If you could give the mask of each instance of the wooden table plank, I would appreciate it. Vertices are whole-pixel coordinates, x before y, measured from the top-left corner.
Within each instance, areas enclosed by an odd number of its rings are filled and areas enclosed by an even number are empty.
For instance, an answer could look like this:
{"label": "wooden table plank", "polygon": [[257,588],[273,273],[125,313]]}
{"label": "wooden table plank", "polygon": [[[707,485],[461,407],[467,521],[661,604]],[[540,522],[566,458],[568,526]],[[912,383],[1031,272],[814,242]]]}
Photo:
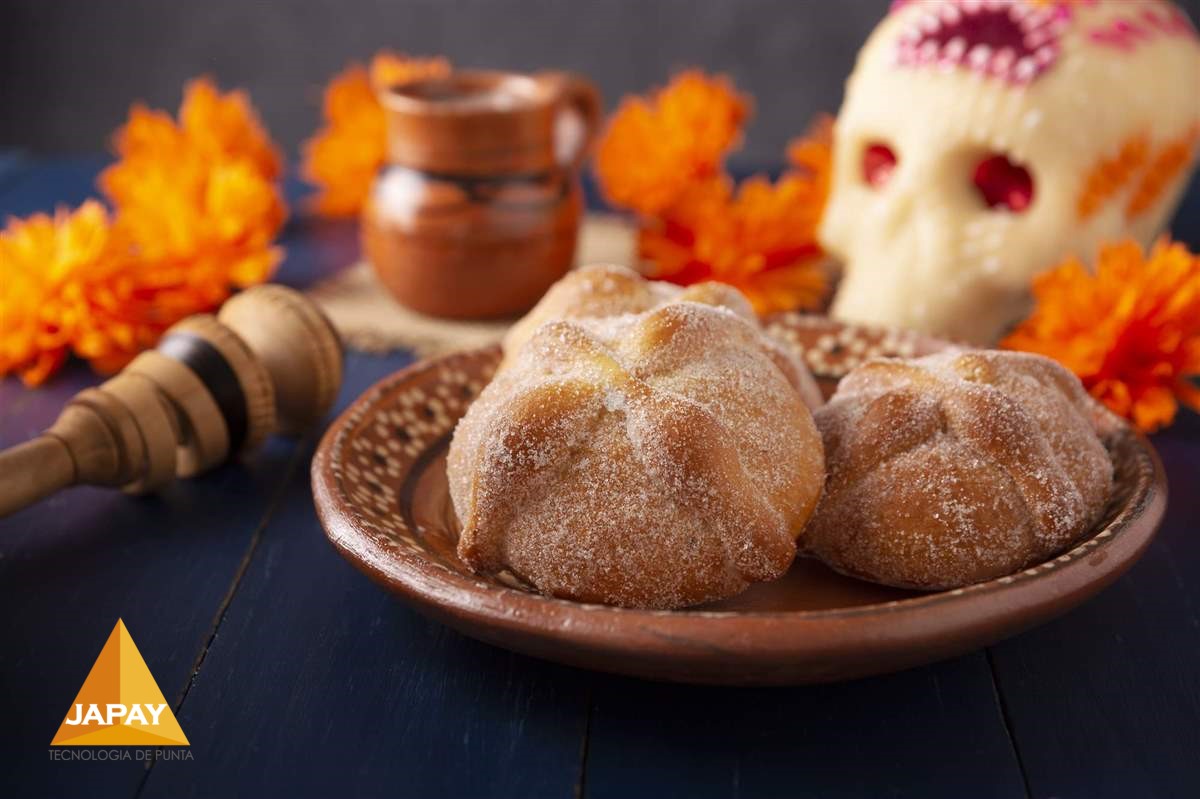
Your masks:
{"label": "wooden table plank", "polygon": [[[51,795],[132,796],[146,776],[144,763],[49,762],[47,746],[118,617],[123,618],[168,701],[177,703],[190,683],[192,671],[212,636],[222,608],[253,551],[255,536],[281,497],[289,476],[304,480],[308,471],[294,444],[276,440],[251,462],[228,466],[200,478],[179,483],[157,497],[132,499],[110,490],[78,488],[0,521],[0,603],[9,610],[0,619],[0,795]],[[31,392],[14,379],[0,381],[0,447],[29,438],[50,424],[67,398],[100,379],[80,364],[72,364],[45,387]],[[104,159],[86,158],[38,166],[22,172],[0,190],[0,214],[26,214],[62,203],[76,204],[92,192],[92,178]]]}
{"label": "wooden table plank", "polygon": [[1065,617],[995,647],[991,650],[997,676],[1034,796],[1143,797],[1200,797],[1200,586],[1200,493],[1200,420],[1191,415],[1156,441],[1170,481],[1168,520],[1142,560],[1112,588]]}
{"label": "wooden table plank", "polygon": [[[1152,438],[1163,462],[1169,482],[1168,508],[1163,526],[1142,560],[1112,588],[1063,618],[992,648],[990,656],[1034,796],[1143,797],[1200,796],[1200,585],[1200,417],[1183,410],[1174,426]],[[1194,181],[1173,224],[1174,236],[1196,250],[1200,248],[1200,181]]]}
{"label": "wooden table plank", "polygon": [[0,669],[5,686],[0,703],[0,718],[5,721],[0,737],[0,772],[12,795],[78,793],[84,789],[91,795],[131,795],[141,779],[141,764],[49,763],[46,748],[118,617],[123,618],[168,701],[176,702],[189,681],[193,666],[211,636],[217,611],[247,553],[255,531],[265,520],[295,452],[290,446],[273,444],[265,456],[246,466],[232,467],[177,487],[154,499],[130,499],[109,491],[78,489],[42,506],[0,521],[0,601],[9,611],[0,617]]}
{"label": "wooden table plank", "polygon": [[[337,555],[323,535],[313,509],[308,474],[294,475],[281,513],[273,519],[181,710],[180,723],[190,737],[197,763],[162,762],[153,767],[142,797],[249,795],[307,796],[404,794],[418,796],[571,796],[578,780],[587,704],[587,674],[508,653],[467,639],[418,615],[368,580]],[[404,364],[402,355],[382,358],[353,354],[338,406],[345,406],[374,381]]]}
{"label": "wooden table plank", "polygon": [[822,797],[1023,797],[1023,781],[992,686],[990,670],[984,656],[978,653],[930,667],[842,684],[795,688],[732,689],[652,684],[633,680],[598,678],[591,718],[585,785],[588,799],[615,799],[631,795],[707,797],[755,796]]}
{"label": "wooden table plank", "polygon": [[[1156,440],[1173,483],[1167,524],[1144,561],[1113,589],[1064,619],[992,649],[925,669],[842,685],[797,689],[734,690],[651,684],[562,668],[475,643],[417,616],[346,565],[324,541],[312,511],[306,465],[312,449],[274,441],[260,458],[172,488],[163,498],[132,500],[107,491],[79,489],[0,523],[0,598],[10,610],[0,621],[0,795],[84,792],[90,795],[367,794],[399,791],[423,795],[625,795],[634,791],[694,795],[1025,795],[1018,753],[1033,795],[1198,795],[1200,653],[1200,502],[1193,491],[1200,468],[1200,424],[1193,416]],[[118,615],[122,615],[193,743],[195,761],[157,763],[148,773],[135,764],[46,762],[47,743]],[[24,214],[89,197],[98,159],[82,159],[19,172],[0,186],[0,214]],[[353,224],[290,222],[283,281],[304,286],[354,257]],[[30,393],[11,381],[0,382],[0,446],[44,428],[65,397],[96,379],[82,368],[71,368],[47,389]],[[404,361],[353,355],[341,404]],[[1177,232],[1195,245],[1200,193],[1191,192]],[[991,659],[1003,702],[992,692]]]}
{"label": "wooden table plank", "polygon": [[62,206],[74,208],[88,198],[98,196],[94,183],[94,177],[111,159],[101,155],[86,155],[59,159],[28,160],[0,188],[0,220],[13,216],[23,216],[36,212],[53,212],[55,208]]}

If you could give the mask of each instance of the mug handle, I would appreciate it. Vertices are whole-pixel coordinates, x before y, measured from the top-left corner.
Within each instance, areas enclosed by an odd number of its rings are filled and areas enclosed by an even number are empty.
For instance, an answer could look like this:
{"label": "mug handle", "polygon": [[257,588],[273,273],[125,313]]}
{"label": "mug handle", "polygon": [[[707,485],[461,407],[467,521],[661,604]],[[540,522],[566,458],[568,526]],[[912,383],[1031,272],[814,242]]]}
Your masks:
{"label": "mug handle", "polygon": [[591,143],[595,139],[602,118],[602,101],[598,90],[592,82],[577,74],[565,72],[548,72],[541,75],[545,79],[559,84],[557,105],[560,111],[567,106],[578,113],[583,123],[583,132],[575,153],[564,162],[574,169],[579,168],[590,150]]}

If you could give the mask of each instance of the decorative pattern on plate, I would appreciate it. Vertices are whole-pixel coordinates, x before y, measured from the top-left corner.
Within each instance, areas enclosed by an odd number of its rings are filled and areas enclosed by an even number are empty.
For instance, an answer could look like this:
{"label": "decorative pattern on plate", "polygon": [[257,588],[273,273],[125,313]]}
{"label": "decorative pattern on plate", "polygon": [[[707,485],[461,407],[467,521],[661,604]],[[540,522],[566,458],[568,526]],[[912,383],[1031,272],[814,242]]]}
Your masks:
{"label": "decorative pattern on plate", "polygon": [[[1164,507],[1161,472],[1146,441],[1126,430],[1109,443],[1116,470],[1116,489],[1103,519],[1090,536],[1068,552],[1020,573],[947,592],[923,594],[879,587],[833,574],[813,561],[799,560],[787,578],[752,588],[736,599],[684,611],[645,611],[578,603],[531,594],[510,574],[487,580],[472,574],[454,553],[458,526],[452,510],[444,471],[444,455],[456,422],[493,374],[501,353],[496,346],[421,362],[381,381],[354,404],[328,431],[313,462],[314,497],[329,539],[352,563],[429,613],[477,637],[518,650],[598,668],[669,679],[706,682],[783,683],[822,681],[879,672],[970,649],[1066,609],[1114,579],[1147,545]],[[928,354],[947,345],[921,335],[849,326],[821,317],[785,313],[768,321],[769,332],[804,356],[828,395],[841,375],[871,356]],[[851,650],[844,663],[832,659],[803,628],[853,619],[864,627],[862,647],[871,651],[872,625],[908,623],[942,629],[952,644],[905,650],[897,640],[890,655],[861,659]],[[731,644],[728,629],[697,627],[706,620],[770,628],[772,660],[757,671],[747,642]],[[989,594],[1051,586],[1056,579],[1063,587],[1016,619],[1011,607],[1022,603],[1014,596],[992,602]],[[993,627],[962,621],[956,603],[972,602],[997,615]],[[678,649],[678,657],[640,662],[631,652],[657,648]],[[1085,559],[1089,576],[1051,574]],[[797,638],[792,651],[778,652],[788,634]],[[612,638],[628,624],[628,642]],[[825,592],[825,597],[804,597],[806,591]],[[1110,547],[1125,535],[1129,543]]]}
{"label": "decorative pattern on plate", "polygon": [[773,315],[765,324],[768,333],[788,346],[803,359],[817,378],[839,378],[871,358],[878,357],[909,357],[931,353],[946,346],[944,343],[910,331],[862,326],[848,326],[823,316],[793,312]]}

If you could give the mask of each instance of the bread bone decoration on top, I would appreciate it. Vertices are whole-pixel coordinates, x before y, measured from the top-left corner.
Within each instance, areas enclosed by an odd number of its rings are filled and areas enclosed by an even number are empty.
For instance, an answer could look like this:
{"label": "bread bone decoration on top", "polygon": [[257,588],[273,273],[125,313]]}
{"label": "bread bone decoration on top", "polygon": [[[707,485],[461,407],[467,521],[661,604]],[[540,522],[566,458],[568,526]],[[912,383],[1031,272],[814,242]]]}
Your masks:
{"label": "bread bone decoration on top", "polygon": [[803,538],[804,546],[836,570],[881,583],[925,589],[951,588],[1003,576],[1059,553],[1092,527],[1103,513],[1113,484],[1113,466],[1102,439],[1116,430],[1120,422],[1086,393],[1077,379],[1055,362],[1041,356],[1013,352],[952,350],[913,360],[876,359],[850,372],[816,418],[824,443],[829,477],[824,494]]}
{"label": "bread bone decoration on top", "polygon": [[577,600],[649,608],[681,607],[735,595],[752,582],[778,578],[789,568],[795,553],[795,539],[814,508],[824,480],[822,446],[806,405],[778,362],[779,353],[754,322],[728,307],[685,301],[659,303],[646,298],[647,309],[611,316],[553,319],[517,336],[526,338],[458,424],[449,449],[448,472],[452,500],[463,527],[457,551],[467,564],[483,574],[508,570],[546,594]]}
{"label": "bread bone decoration on top", "polygon": [[[758,328],[758,320],[748,300],[736,288],[717,282],[702,282],[685,288],[663,281],[648,280],[629,268],[604,263],[582,267],[568,274],[551,287],[536,306],[510,329],[503,342],[504,358],[501,370],[512,362],[517,352],[542,324],[551,319],[578,319],[599,318],[644,312],[669,302],[687,301],[725,308]],[[823,403],[822,395],[807,367],[771,338],[764,336],[763,346],[810,408],[815,409]]]}

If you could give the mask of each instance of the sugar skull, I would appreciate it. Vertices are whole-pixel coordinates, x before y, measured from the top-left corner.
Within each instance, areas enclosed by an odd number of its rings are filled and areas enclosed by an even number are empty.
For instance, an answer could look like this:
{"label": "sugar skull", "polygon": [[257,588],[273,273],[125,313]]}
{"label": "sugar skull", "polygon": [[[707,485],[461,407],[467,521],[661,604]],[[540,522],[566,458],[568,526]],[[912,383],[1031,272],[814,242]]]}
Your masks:
{"label": "sugar skull", "polygon": [[836,123],[833,187],[820,232],[824,247],[844,262],[844,275],[831,312],[840,318],[916,329],[979,343],[991,343],[1028,311],[1030,278],[1070,254],[1089,261],[1102,241],[1132,237],[1147,243],[1163,229],[1184,188],[1200,143],[1200,41],[1182,11],[1161,0],[912,0],[896,3],[861,51]]}

